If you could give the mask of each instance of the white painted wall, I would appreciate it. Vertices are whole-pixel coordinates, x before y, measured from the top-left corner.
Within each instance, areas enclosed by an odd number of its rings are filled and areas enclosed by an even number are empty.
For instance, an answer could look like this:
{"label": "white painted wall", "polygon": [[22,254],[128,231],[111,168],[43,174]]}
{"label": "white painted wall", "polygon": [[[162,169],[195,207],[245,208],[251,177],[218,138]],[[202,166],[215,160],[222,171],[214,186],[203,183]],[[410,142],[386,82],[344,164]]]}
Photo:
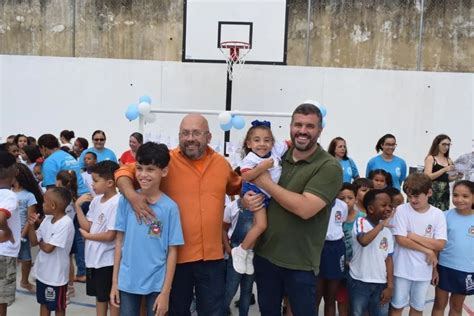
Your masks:
{"label": "white painted wall", "polygon": [[[343,136],[348,142],[349,152],[363,172],[368,159],[375,155],[374,147],[378,138],[388,132],[398,136],[396,154],[406,159],[410,166],[422,164],[433,138],[440,133],[451,135],[453,146],[451,151],[453,158],[471,150],[471,141],[474,137],[473,73],[445,73],[281,66],[246,65],[240,77],[233,82],[233,108],[245,111],[291,112],[297,105],[307,99],[319,100],[328,109],[327,124],[320,141],[325,148],[334,136]],[[94,129],[104,129],[108,135],[107,146],[120,154],[128,148],[128,135],[138,129],[138,120],[129,123],[123,116],[127,105],[136,101],[140,95],[147,94],[153,98],[153,107],[225,110],[226,67],[222,64],[195,64],[171,62],[101,59],[12,56],[0,55],[0,134],[2,142],[10,134],[23,133],[37,137],[44,133],[58,134],[62,129],[73,129],[77,136],[89,138]],[[155,124],[145,126],[145,133],[161,133],[163,142],[176,143],[179,122],[182,115],[161,114]],[[287,138],[289,134],[289,119],[272,119],[274,132],[277,138]],[[215,144],[224,140],[216,117],[209,117]],[[238,142],[243,136],[244,131],[232,132],[232,140]]]}

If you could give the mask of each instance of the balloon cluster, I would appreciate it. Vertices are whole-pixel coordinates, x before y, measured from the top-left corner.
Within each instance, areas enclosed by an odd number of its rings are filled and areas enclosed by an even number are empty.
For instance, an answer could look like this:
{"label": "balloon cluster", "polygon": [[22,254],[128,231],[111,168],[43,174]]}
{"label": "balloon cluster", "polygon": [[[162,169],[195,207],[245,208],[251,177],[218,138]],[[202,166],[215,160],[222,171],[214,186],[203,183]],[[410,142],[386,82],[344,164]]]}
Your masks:
{"label": "balloon cluster", "polygon": [[324,128],[325,128],[326,124],[326,119],[327,111],[325,107],[318,102],[313,100],[307,100],[304,102],[303,103],[315,105],[320,110],[322,117],[322,122],[321,127]]}
{"label": "balloon cluster", "polygon": [[243,117],[241,116],[232,114],[230,111],[224,111],[226,112],[221,112],[218,116],[218,121],[219,119],[220,126],[223,131],[229,131],[233,128],[232,127],[239,130],[244,128],[245,126],[245,121]]}
{"label": "balloon cluster", "polygon": [[137,119],[140,115],[144,116],[144,119],[146,123],[152,123],[156,121],[156,115],[155,113],[151,113],[151,103],[152,101],[150,97],[146,95],[144,95],[139,98],[139,102],[137,106],[137,104],[130,104],[127,108],[126,112],[125,113],[126,118],[130,121]]}

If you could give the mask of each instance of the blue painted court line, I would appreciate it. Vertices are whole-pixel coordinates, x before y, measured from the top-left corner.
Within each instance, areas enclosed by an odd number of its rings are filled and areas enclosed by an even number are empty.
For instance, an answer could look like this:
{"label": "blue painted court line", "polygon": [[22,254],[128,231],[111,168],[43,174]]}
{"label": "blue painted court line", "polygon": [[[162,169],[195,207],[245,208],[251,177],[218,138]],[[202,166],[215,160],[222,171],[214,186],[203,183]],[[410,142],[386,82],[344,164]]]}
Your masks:
{"label": "blue painted court line", "polygon": [[[91,304],[87,303],[76,302],[72,300],[71,299],[71,303],[68,305],[75,305],[83,307],[87,307],[94,308],[97,306],[95,304]],[[16,292],[22,294],[30,296],[36,296],[35,294],[25,290],[21,290],[17,289]]]}

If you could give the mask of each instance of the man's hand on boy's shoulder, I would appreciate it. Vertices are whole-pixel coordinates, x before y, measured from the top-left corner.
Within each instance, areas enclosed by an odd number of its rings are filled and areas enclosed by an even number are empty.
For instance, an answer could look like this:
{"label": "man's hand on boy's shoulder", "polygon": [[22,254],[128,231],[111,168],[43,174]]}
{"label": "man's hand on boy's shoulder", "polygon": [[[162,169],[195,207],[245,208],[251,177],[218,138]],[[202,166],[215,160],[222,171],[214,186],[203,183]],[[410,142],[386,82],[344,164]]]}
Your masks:
{"label": "man's hand on boy's shoulder", "polygon": [[153,211],[150,207],[146,196],[139,192],[135,192],[134,194],[130,194],[127,198],[133,209],[136,215],[138,223],[147,222],[152,222],[156,217],[155,213]]}

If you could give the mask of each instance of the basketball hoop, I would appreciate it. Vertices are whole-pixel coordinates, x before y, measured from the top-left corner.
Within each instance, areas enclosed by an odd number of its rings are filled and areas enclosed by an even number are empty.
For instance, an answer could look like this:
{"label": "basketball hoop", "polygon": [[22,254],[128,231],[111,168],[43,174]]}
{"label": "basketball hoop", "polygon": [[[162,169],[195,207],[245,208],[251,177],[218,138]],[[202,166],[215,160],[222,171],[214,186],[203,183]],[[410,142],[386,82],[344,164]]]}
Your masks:
{"label": "basketball hoop", "polygon": [[251,51],[251,46],[248,42],[234,41],[225,41],[221,42],[219,48],[222,53],[226,59],[227,66],[227,70],[230,80],[233,80],[234,77],[240,70],[245,63],[247,54]]}

